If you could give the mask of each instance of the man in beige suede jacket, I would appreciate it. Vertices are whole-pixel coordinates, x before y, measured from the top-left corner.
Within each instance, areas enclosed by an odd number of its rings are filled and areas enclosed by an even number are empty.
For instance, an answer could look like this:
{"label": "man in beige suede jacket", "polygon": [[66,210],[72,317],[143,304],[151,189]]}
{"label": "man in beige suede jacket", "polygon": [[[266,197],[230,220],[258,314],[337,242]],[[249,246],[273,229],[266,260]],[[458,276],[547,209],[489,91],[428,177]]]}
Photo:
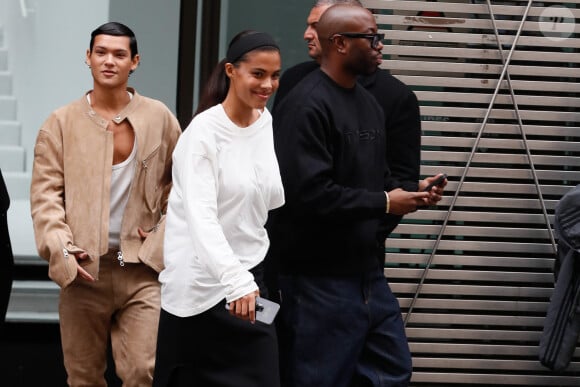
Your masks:
{"label": "man in beige suede jacket", "polygon": [[147,386],[152,384],[160,303],[160,287],[156,276],[163,267],[163,247],[164,213],[170,184],[171,154],[181,132],[177,119],[161,102],[139,95],[134,89],[127,87],[129,76],[139,65],[136,37],[126,25],[114,22],[104,24],[92,32],[86,62],[93,74],[94,88],[76,101],[54,111],[41,127],[36,140],[31,188],[31,209],[37,246],[40,256],[49,262],[49,276],[61,287],[59,309],[61,336],[65,366],[70,386],[106,386],[105,377],[107,344],[110,336],[117,373],[125,386]]}

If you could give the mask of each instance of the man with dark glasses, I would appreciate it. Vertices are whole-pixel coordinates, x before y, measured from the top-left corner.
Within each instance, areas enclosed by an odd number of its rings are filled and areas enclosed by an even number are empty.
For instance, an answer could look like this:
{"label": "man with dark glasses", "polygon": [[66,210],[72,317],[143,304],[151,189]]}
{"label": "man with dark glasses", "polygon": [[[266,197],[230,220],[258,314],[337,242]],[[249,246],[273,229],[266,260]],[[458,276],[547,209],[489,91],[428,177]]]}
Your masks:
{"label": "man with dark glasses", "polygon": [[[373,95],[385,114],[386,152],[387,165],[390,169],[392,177],[398,181],[403,189],[407,191],[417,191],[420,172],[421,122],[418,100],[416,96],[408,86],[390,74],[388,70],[379,68],[371,74],[358,76],[358,82]],[[298,64],[284,71],[280,80],[280,85],[274,100],[273,110],[292,88],[296,85],[309,73],[319,67],[320,49],[316,27],[321,15],[331,6],[337,4],[348,4],[362,6],[359,0],[317,0],[311,10],[307,18],[307,25],[304,35],[308,50],[308,54],[313,60]],[[388,214],[381,224],[377,236],[377,257],[380,263],[384,263],[384,241],[401,220],[402,216]],[[380,33],[366,34],[347,32],[341,32],[341,36],[353,38],[362,38],[370,40],[372,48],[376,48],[379,42],[384,39],[384,34]]]}
{"label": "man with dark glasses", "polygon": [[[371,48],[375,49],[377,48],[379,43],[383,40],[385,35],[382,33],[375,33],[369,34],[363,33],[345,32],[341,32],[334,35],[338,35],[351,38],[362,38],[369,39],[371,46]],[[332,40],[332,36],[330,39]]]}
{"label": "man with dark glasses", "polygon": [[[386,214],[404,215],[420,206],[436,204],[441,198],[442,186],[421,193],[402,190],[398,181],[390,176],[385,157],[386,149],[384,113],[371,94],[357,82],[357,77],[374,73],[382,60],[382,44],[373,15],[363,7],[341,4],[330,7],[322,14],[317,26],[320,48],[320,67],[307,74],[274,109],[274,142],[287,203],[270,213],[268,229],[271,242],[269,259],[278,265],[278,286],[281,304],[278,320],[282,386],[294,387],[407,386],[411,375],[411,358],[398,303],[385,280],[382,261],[377,261],[376,240],[379,224]],[[422,187],[435,180],[435,176],[421,180]]]}

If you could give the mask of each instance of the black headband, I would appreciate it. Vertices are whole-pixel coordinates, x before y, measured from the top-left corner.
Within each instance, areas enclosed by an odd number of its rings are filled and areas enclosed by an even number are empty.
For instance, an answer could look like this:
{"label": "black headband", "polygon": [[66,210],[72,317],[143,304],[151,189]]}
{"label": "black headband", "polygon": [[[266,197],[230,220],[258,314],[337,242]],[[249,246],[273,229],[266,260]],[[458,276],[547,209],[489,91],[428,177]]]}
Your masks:
{"label": "black headband", "polygon": [[241,37],[234,43],[229,47],[227,52],[226,59],[228,63],[234,63],[241,58],[244,54],[257,48],[262,47],[268,46],[273,47],[279,50],[279,47],[272,37],[268,33],[256,32]]}

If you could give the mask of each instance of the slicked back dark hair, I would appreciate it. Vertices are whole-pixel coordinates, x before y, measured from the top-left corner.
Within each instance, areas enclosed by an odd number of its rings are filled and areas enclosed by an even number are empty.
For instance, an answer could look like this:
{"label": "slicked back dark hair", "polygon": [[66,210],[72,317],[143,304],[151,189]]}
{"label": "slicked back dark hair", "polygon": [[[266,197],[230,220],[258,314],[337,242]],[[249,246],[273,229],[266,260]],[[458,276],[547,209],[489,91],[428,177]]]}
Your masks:
{"label": "slicked back dark hair", "polygon": [[121,36],[125,36],[129,37],[130,41],[129,45],[130,45],[131,58],[133,58],[138,54],[138,50],[137,41],[134,32],[130,28],[123,24],[118,22],[108,22],[96,28],[91,34],[91,38],[89,48],[90,52],[94,51],[93,50],[94,42],[96,36],[101,35]]}

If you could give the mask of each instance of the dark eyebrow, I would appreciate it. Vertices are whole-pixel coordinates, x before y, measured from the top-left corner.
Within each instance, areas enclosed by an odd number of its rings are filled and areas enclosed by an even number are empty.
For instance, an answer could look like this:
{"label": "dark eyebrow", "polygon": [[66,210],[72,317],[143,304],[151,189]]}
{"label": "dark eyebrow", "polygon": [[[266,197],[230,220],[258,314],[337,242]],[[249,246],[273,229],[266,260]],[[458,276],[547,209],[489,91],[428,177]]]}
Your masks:
{"label": "dark eyebrow", "polygon": [[131,51],[125,48],[115,48],[109,49],[108,47],[104,46],[94,46],[93,50],[109,50],[114,52],[117,53],[121,52],[126,53]]}
{"label": "dark eyebrow", "polygon": [[[260,71],[265,73],[269,72],[267,70],[262,68],[256,67],[255,67],[251,69],[253,70],[251,71]],[[280,70],[282,69],[278,69],[276,70],[271,72],[274,73],[282,71]]]}

